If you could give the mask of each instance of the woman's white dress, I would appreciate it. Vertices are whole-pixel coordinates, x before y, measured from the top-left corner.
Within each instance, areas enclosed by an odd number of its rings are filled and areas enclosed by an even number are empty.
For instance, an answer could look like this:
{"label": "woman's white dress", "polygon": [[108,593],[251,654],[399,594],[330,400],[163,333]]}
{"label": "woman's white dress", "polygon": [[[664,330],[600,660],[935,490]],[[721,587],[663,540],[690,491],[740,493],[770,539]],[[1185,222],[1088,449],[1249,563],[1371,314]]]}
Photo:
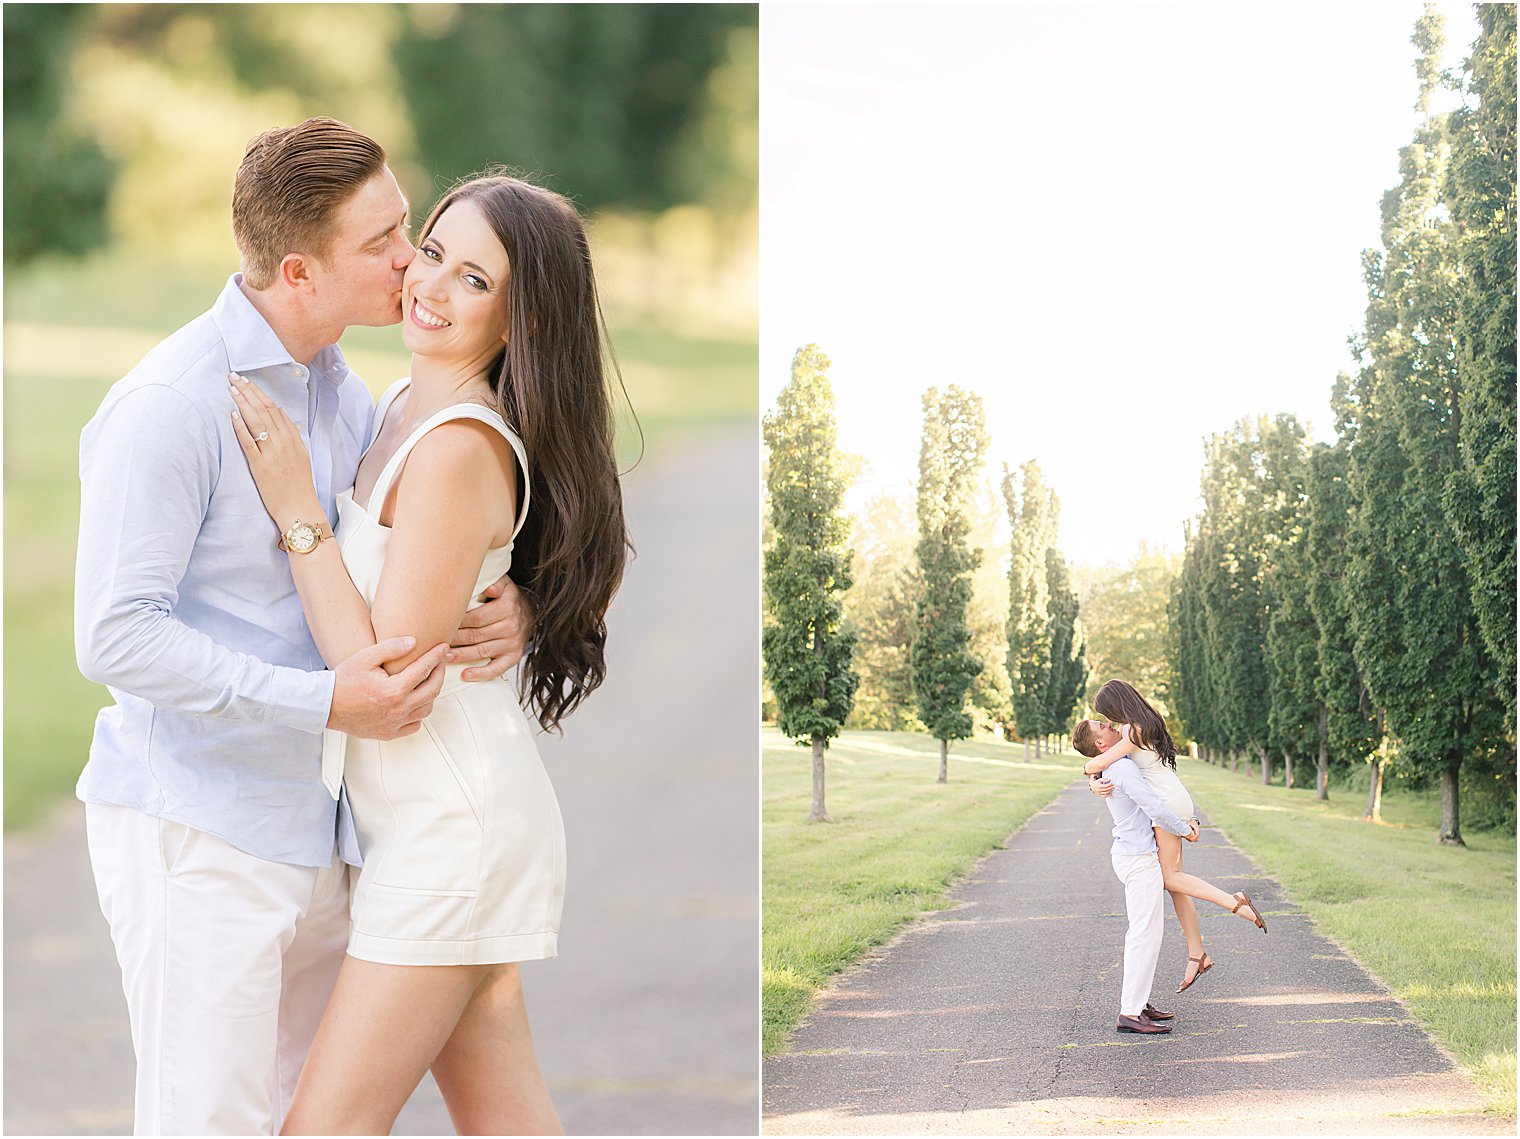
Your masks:
{"label": "woman's white dress", "polygon": [[[363,864],[351,887],[351,956],[375,962],[420,965],[477,964],[554,957],[562,905],[565,867],[563,826],[556,798],[535,746],[535,727],[518,702],[513,679],[467,683],[459,678],[464,665],[448,665],[442,691],[419,732],[391,741],[328,739],[323,774],[335,788],[333,751],[341,746],[342,779],[352,808]],[[351,579],[369,604],[374,603],[391,531],[345,493],[340,495],[336,536]],[[522,442],[495,411],[470,403],[446,408],[424,422],[401,444],[380,475],[368,501],[378,513],[410,449],[432,428],[452,419],[471,418],[490,424],[507,439],[518,459],[524,489],[514,540],[529,507],[528,466]],[[510,568],[512,546],[489,550],[476,578],[475,597]],[[387,391],[376,414],[377,429],[391,403],[410,381],[402,380]]]}
{"label": "woman's white dress", "polygon": [[[1194,807],[1189,794],[1174,770],[1164,764],[1156,752],[1138,748],[1131,751],[1129,755],[1153,791],[1160,795],[1170,809],[1185,821],[1194,816]],[[1129,733],[1127,729],[1124,734],[1128,737]]]}

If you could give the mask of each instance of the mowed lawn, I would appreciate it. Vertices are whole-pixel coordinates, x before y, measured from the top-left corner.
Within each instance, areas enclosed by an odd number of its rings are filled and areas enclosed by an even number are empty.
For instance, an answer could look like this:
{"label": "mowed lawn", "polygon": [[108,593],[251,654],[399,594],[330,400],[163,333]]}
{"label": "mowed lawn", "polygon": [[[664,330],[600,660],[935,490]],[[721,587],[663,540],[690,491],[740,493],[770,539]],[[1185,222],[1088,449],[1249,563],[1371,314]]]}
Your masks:
{"label": "mowed lawn", "polygon": [[[60,796],[68,795],[86,759],[95,712],[110,699],[106,691],[81,678],[74,663],[72,617],[78,506],[78,436],[112,383],[126,373],[158,339],[211,306],[226,277],[213,273],[193,274],[171,267],[153,271],[106,258],[81,267],[51,266],[12,275],[7,289],[4,346],[5,517],[4,664],[4,822],[6,830],[35,823]],[[686,446],[712,426],[751,423],[757,418],[757,350],[754,341],[698,339],[652,325],[611,331],[628,394],[643,429],[645,461],[656,462],[662,452]],[[398,329],[352,329],[342,342],[347,358],[377,393],[408,369]],[[619,413],[619,458],[625,470],[639,457],[640,439],[626,406]],[[111,287],[124,279],[133,282],[131,290]]]}
{"label": "mowed lawn", "polygon": [[779,1051],[816,994],[836,974],[871,948],[886,942],[914,916],[945,907],[947,887],[1075,779],[1082,761],[1073,753],[1024,763],[1024,747],[985,739],[955,742],[950,752],[948,784],[937,784],[938,742],[926,736],[885,732],[846,732],[827,752],[827,824],[808,824],[811,789],[811,755],[768,727],[762,731],[763,771],[762,975],[763,1051],[768,1055]]}
{"label": "mowed lawn", "polygon": [[1438,846],[1439,793],[1390,790],[1384,796],[1382,826],[1361,820],[1366,794],[1332,789],[1329,802],[1316,801],[1312,790],[1262,786],[1252,777],[1183,757],[1178,768],[1194,798],[1226,835],[1303,907],[1317,927],[1373,972],[1474,1076],[1496,1113],[1514,1117],[1516,1088],[1516,844],[1513,832],[1465,831],[1466,849]]}

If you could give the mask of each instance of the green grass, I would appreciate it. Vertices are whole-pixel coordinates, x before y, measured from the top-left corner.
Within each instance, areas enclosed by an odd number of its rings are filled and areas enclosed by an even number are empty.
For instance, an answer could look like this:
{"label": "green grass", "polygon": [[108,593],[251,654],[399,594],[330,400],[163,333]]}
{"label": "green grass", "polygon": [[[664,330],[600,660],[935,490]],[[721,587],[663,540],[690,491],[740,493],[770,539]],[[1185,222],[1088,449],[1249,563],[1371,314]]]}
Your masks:
{"label": "green grass", "polygon": [[1319,802],[1310,790],[1263,787],[1243,770],[1236,774],[1191,759],[1178,761],[1184,781],[1213,821],[1305,910],[1317,927],[1372,971],[1473,1075],[1496,1114],[1514,1117],[1516,1088],[1516,841],[1513,832],[1464,831],[1467,848],[1442,847],[1436,842],[1440,794],[1390,787],[1383,798],[1383,825],[1361,821],[1366,794],[1332,788],[1330,801]]}
{"label": "green grass", "polygon": [[816,992],[869,949],[885,943],[913,916],[945,907],[947,887],[1073,780],[1076,756],[1023,763],[1023,747],[982,739],[952,745],[947,785],[937,785],[938,741],[910,733],[848,732],[832,743],[827,756],[827,824],[807,823],[811,791],[811,751],[791,745],[772,727],[762,732],[763,794],[762,1010],[764,1054],[779,1052]]}
{"label": "green grass", "polygon": [[[4,409],[5,448],[4,733],[4,825],[7,830],[35,823],[58,797],[68,794],[86,759],[95,712],[109,700],[105,691],[78,676],[73,655],[72,602],[78,502],[77,455],[79,434],[108,389],[159,339],[210,306],[225,281],[225,272],[181,266],[156,266],[110,252],[80,263],[47,263],[9,276],[6,294]],[[646,462],[691,443],[711,427],[753,423],[757,417],[756,342],[698,339],[652,325],[611,330],[627,389],[643,429]],[[406,372],[409,363],[396,329],[352,329],[342,344],[351,363],[376,391]],[[619,457],[625,471],[639,454],[639,439],[626,408],[619,413]]]}

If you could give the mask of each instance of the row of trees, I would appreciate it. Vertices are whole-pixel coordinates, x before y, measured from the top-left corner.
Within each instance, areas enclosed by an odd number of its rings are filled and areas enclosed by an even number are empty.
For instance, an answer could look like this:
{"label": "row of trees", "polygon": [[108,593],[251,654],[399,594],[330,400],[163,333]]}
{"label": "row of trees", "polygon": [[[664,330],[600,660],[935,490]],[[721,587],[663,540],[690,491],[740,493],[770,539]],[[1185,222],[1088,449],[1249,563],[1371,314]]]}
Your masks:
{"label": "row of trees", "polygon": [[[947,781],[949,742],[970,737],[987,709],[1005,731],[1036,740],[1066,729],[1083,695],[1088,674],[1076,598],[1065,561],[1055,547],[1059,505],[1034,463],[1025,463],[1018,478],[1005,468],[1002,492],[1012,535],[1007,577],[983,557],[990,544],[982,467],[988,442],[981,398],[954,385],[926,392],[916,505],[917,537],[908,562],[902,513],[879,499],[871,513],[891,516],[871,533],[857,619],[852,618],[846,601],[857,594],[846,526],[839,511],[848,477],[838,453],[827,357],[812,344],[794,355],[791,381],[764,422],[771,510],[764,564],[766,620],[762,644],[781,731],[813,751],[813,820],[825,820],[824,750],[848,719],[858,690],[890,727],[926,731],[940,742],[939,782]],[[992,571],[999,600],[989,606],[985,584]]]}
{"label": "row of trees", "polygon": [[[1368,304],[1363,332],[1353,340],[1360,366],[1334,386],[1335,443],[1311,445],[1291,415],[1244,421],[1208,442],[1202,482],[1203,509],[1189,537],[1174,597],[1176,702],[1189,733],[1215,755],[1253,754],[1267,782],[1279,757],[1291,786],[1295,758],[1316,757],[1319,795],[1324,798],[1331,765],[1374,764],[1369,810],[1375,810],[1384,763],[1391,758],[1417,778],[1439,778],[1442,791],[1441,843],[1461,845],[1460,798],[1465,770],[1513,806],[1515,743],[1515,7],[1486,4],[1465,81],[1440,72],[1441,18],[1429,8],[1417,25],[1420,126],[1400,157],[1401,182],[1383,198],[1382,249],[1363,255]],[[1445,82],[1467,97],[1455,113],[1433,112],[1430,97]]]}

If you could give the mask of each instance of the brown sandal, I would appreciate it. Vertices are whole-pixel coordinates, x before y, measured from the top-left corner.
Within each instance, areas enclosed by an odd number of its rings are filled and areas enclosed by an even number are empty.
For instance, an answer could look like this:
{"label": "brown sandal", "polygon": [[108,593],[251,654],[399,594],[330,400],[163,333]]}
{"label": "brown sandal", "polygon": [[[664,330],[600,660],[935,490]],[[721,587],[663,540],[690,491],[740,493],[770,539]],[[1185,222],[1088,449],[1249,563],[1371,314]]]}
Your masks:
{"label": "brown sandal", "polygon": [[1254,924],[1266,933],[1266,924],[1259,911],[1254,905],[1246,892],[1240,891],[1235,894],[1238,903],[1231,909],[1232,914],[1237,913],[1242,906],[1248,906],[1252,909],[1254,917]]}
{"label": "brown sandal", "polygon": [[[1192,978],[1186,981],[1178,988],[1177,993],[1182,993],[1193,984],[1214,965],[1206,951],[1201,956],[1197,957],[1188,956],[1189,962],[1197,963],[1199,967]],[[1208,964],[1203,964],[1206,960]]]}

